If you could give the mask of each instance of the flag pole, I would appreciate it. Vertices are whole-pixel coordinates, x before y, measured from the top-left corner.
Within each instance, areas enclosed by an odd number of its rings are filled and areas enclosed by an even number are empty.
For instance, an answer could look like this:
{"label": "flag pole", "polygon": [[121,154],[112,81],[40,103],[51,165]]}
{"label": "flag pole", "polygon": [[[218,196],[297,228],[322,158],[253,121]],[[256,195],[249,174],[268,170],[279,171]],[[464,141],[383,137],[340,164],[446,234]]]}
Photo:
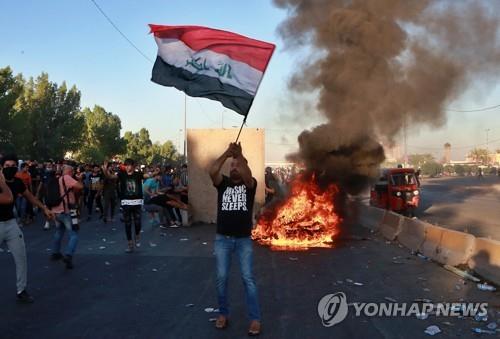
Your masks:
{"label": "flag pole", "polygon": [[247,116],[245,116],[242,123],[237,136],[235,143],[237,143],[239,139],[243,127],[246,122]]}

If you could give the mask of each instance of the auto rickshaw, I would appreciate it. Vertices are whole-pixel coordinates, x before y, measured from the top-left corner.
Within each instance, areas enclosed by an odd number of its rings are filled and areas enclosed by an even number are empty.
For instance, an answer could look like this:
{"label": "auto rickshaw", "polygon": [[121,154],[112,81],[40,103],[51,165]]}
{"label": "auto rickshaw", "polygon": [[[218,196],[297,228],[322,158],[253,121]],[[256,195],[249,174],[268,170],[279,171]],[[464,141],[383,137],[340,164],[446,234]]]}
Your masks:
{"label": "auto rickshaw", "polygon": [[390,169],[384,169],[380,178],[372,187],[370,193],[370,205],[376,207],[390,210],[410,217],[414,216],[416,208],[418,207],[420,198],[420,192],[415,175],[415,170],[412,168],[392,168]]}

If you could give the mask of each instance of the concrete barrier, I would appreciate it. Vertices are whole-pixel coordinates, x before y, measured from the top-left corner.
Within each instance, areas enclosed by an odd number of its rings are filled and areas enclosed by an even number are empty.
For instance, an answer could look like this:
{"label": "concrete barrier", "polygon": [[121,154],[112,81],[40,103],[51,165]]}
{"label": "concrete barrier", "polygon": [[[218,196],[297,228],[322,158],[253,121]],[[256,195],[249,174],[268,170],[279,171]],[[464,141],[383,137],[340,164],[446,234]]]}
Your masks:
{"label": "concrete barrier", "polygon": [[403,221],[403,216],[397,214],[390,211],[386,211],[384,215],[380,226],[380,230],[383,236],[387,239],[391,241],[395,239],[397,235],[401,232],[401,225]]}
{"label": "concrete barrier", "polygon": [[440,263],[455,266],[463,264],[466,264],[473,253],[475,244],[475,237],[470,234],[447,229],[443,229],[442,235],[437,255],[434,259]]}
{"label": "concrete barrier", "polygon": [[500,285],[500,241],[484,238],[475,238],[475,249],[468,263],[470,268],[487,279],[495,283]]}
{"label": "concrete barrier", "polygon": [[425,229],[425,237],[424,241],[421,246],[419,252],[426,256],[435,260],[437,257],[442,236],[445,229],[440,227],[425,223],[424,227]]}
{"label": "concrete barrier", "polygon": [[370,229],[374,230],[378,230],[379,228],[385,213],[385,210],[377,208],[370,206],[365,206],[363,204],[360,208],[360,221],[362,225]]}
{"label": "concrete barrier", "polygon": [[425,239],[425,227],[427,224],[419,220],[404,218],[403,222],[401,226],[401,232],[397,236],[397,240],[404,246],[409,249],[413,251],[419,251]]}

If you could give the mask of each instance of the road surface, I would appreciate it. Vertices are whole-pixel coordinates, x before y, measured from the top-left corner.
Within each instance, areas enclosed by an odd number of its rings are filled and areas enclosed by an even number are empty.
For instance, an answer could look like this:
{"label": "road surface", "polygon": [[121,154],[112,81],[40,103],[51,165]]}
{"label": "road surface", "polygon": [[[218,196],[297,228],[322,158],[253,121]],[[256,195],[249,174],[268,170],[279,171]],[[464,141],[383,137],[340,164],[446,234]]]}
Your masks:
{"label": "road surface", "polygon": [[481,180],[476,177],[452,177],[422,180],[421,203],[417,215],[420,219],[455,230],[468,232],[479,237],[490,237],[496,240],[500,240],[500,177],[494,176],[487,176]]}
{"label": "road surface", "polygon": [[[186,228],[153,229],[146,225],[141,250],[132,254],[125,254],[125,236],[121,225],[92,222],[82,224],[81,237],[74,261],[75,269],[68,272],[60,262],[49,262],[49,249],[53,230],[44,233],[39,226],[24,227],[29,263],[29,289],[37,299],[33,305],[17,305],[15,301],[15,277],[12,256],[6,251],[0,252],[0,338],[27,338],[230,338],[245,338],[248,324],[239,270],[233,265],[230,283],[230,299],[233,307],[229,328],[223,331],[217,330],[209,319],[216,316],[203,310],[208,307],[216,308],[214,280],[214,260],[212,256],[214,225],[199,225]],[[478,290],[474,283],[466,282],[436,264],[413,255],[395,243],[390,243],[360,227],[354,227],[355,237],[338,241],[334,249],[315,249],[299,252],[274,252],[265,247],[255,245],[255,268],[263,316],[263,338],[428,338],[424,331],[429,325],[437,325],[441,329],[440,338],[472,337],[471,327],[485,327],[487,323],[478,323],[473,318],[441,317],[431,315],[423,321],[413,317],[356,317],[352,305],[345,320],[332,327],[324,327],[318,315],[318,302],[326,293],[345,292],[348,302],[387,302],[387,297],[399,302],[410,302],[418,298],[426,298],[436,302],[452,302],[469,301],[489,303],[488,323],[500,320],[500,294]]]}

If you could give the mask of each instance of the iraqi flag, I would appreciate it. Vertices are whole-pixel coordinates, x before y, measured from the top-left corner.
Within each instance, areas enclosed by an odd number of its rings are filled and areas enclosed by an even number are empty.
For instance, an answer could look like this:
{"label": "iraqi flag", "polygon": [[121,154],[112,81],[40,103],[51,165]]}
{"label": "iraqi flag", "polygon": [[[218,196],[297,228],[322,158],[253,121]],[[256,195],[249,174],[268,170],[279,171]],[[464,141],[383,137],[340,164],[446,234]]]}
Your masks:
{"label": "iraqi flag", "polygon": [[152,81],[161,85],[174,87],[193,97],[203,97],[219,101],[226,107],[246,116],[251,106],[267,66],[275,48],[275,45],[226,31],[197,26],[171,26],[149,25],[158,46],[158,54],[152,72]]}

